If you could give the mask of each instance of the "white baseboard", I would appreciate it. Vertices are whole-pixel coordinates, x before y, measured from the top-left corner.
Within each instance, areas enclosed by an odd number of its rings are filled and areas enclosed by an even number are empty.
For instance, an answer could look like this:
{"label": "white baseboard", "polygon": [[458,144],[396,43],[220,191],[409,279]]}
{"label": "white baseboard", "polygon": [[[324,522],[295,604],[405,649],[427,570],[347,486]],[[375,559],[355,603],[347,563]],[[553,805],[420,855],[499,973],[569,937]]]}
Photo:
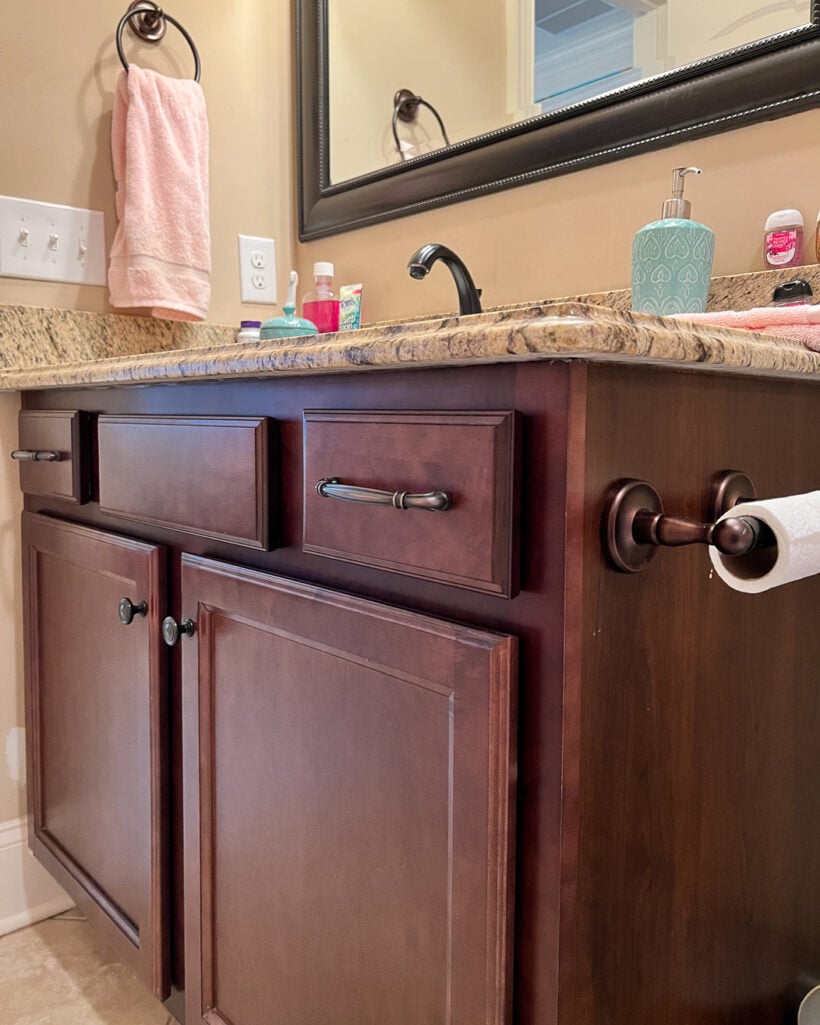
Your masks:
{"label": "white baseboard", "polygon": [[70,909],[75,904],[33,856],[27,847],[25,819],[13,819],[0,824],[0,936]]}

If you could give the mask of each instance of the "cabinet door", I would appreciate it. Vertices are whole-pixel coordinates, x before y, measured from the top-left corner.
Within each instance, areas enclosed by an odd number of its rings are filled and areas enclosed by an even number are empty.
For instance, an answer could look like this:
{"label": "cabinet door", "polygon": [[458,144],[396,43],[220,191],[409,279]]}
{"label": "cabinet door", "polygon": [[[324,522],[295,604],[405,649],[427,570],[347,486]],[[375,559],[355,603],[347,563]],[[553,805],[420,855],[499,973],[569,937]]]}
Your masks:
{"label": "cabinet door", "polygon": [[[119,956],[131,964],[159,997],[167,995],[166,889],[167,867],[165,751],[166,709],[164,648],[160,639],[161,603],[165,601],[165,549],[26,512],[23,523],[30,839],[32,850],[77,902]],[[136,611],[130,624],[121,623],[117,608],[124,597],[137,606],[146,602],[146,615]]]}
{"label": "cabinet door", "polygon": [[512,863],[516,641],[320,588],[192,556],[183,556],[182,614],[196,621],[195,635],[183,638],[183,733],[185,785],[186,1017],[188,1025],[446,1025],[499,1025],[508,1019],[511,972]]}

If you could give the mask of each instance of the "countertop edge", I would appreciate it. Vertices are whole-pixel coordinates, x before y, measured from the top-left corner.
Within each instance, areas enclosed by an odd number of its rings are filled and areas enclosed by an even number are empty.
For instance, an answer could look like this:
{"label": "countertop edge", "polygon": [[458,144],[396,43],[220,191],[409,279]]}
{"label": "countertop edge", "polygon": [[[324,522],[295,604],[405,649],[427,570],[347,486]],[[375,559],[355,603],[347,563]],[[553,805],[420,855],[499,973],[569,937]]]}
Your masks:
{"label": "countertop edge", "polygon": [[765,334],[677,321],[572,302],[545,306],[536,305],[467,319],[441,318],[402,325],[373,327],[352,333],[281,341],[208,346],[126,355],[75,363],[0,371],[0,391],[10,391],[200,381],[474,365],[510,362],[580,360],[718,371],[782,378],[820,379],[820,354]]}

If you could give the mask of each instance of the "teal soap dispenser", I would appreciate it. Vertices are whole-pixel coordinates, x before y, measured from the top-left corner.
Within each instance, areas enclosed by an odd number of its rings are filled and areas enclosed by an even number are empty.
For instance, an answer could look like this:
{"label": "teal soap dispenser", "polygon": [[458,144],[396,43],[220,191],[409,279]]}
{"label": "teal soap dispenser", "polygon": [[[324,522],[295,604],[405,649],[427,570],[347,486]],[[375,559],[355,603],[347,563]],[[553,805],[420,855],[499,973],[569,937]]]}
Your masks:
{"label": "teal soap dispenser", "polygon": [[684,180],[687,174],[702,174],[698,167],[680,167],[673,170],[673,195],[663,204],[662,219],[643,226],[634,236],[632,252],[632,307],[635,311],[661,315],[704,312],[706,308],[714,254],[715,237],[711,229],[691,219],[691,203],[683,198]]}

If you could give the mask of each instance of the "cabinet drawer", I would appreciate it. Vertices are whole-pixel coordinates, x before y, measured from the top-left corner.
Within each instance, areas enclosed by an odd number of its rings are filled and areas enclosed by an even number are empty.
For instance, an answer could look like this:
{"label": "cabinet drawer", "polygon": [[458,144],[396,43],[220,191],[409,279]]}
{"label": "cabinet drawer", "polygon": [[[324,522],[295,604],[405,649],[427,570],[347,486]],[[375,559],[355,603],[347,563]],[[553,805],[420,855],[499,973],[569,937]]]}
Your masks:
{"label": "cabinet drawer", "polygon": [[270,465],[269,418],[230,417],[102,416],[98,420],[99,477],[100,508],[104,512],[132,520],[163,525],[190,533],[261,549],[269,548],[270,526]]}
{"label": "cabinet drawer", "polygon": [[19,418],[19,447],[12,455],[19,463],[21,489],[24,493],[61,499],[77,503],[86,502],[88,495],[88,459],[83,414],[75,410],[43,410],[39,411],[21,411]]}
{"label": "cabinet drawer", "polygon": [[518,415],[513,412],[370,412],[306,411],[304,415],[304,551],[510,598],[517,591],[517,455]]}

